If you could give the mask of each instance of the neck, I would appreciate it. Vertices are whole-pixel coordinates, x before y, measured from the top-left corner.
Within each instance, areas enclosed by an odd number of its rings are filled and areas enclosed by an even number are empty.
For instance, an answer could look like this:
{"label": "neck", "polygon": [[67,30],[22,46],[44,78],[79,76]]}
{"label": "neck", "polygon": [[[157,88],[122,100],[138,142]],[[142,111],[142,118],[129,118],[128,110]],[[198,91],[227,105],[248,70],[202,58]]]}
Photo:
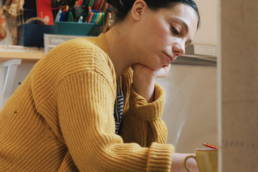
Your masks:
{"label": "neck", "polygon": [[107,33],[104,34],[108,45],[109,52],[109,56],[114,66],[116,75],[116,79],[123,75],[124,72],[135,63],[133,57],[134,57],[132,54],[133,50],[130,43],[130,38],[128,28],[125,27],[121,24],[113,26]]}

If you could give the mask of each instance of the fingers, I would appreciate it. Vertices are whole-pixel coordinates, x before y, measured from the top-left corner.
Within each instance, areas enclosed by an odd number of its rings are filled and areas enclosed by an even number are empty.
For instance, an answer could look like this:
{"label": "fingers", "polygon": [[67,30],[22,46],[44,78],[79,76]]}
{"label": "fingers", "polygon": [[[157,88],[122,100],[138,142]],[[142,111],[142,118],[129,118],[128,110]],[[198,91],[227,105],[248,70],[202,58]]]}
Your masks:
{"label": "fingers", "polygon": [[167,76],[169,72],[170,68],[170,65],[165,65],[167,66],[164,66],[161,68],[155,71],[156,77],[157,78],[163,78]]}
{"label": "fingers", "polygon": [[169,65],[164,67],[166,73],[166,77],[168,75],[170,68],[170,63]]}
{"label": "fingers", "polygon": [[[133,71],[136,72],[138,71],[139,73],[143,73],[147,74],[145,73],[152,75],[154,75],[155,78],[163,78],[167,76],[169,72],[171,65],[170,67],[170,63],[169,65],[165,65],[161,68],[155,71],[151,69],[146,66],[139,64],[134,64],[132,67]],[[144,72],[141,71],[146,71]]]}

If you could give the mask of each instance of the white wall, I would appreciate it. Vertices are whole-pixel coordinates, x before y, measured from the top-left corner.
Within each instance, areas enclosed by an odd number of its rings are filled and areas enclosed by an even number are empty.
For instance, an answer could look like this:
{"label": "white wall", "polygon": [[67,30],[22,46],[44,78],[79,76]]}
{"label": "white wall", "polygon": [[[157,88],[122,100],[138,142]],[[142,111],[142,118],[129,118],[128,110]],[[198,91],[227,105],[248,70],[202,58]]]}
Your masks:
{"label": "white wall", "polygon": [[177,152],[186,153],[194,153],[195,148],[201,148],[203,143],[209,143],[217,146],[217,74],[217,68],[213,66],[178,65],[172,65],[168,76],[164,79],[158,79],[157,82],[166,90],[166,96],[162,118],[167,125],[168,131],[168,136],[167,143],[173,144]]}
{"label": "white wall", "polygon": [[[22,82],[26,77],[29,73],[30,71],[33,67],[35,63],[31,62],[26,62],[28,63],[23,63],[19,65],[18,64],[17,71],[15,78],[14,85],[12,85],[12,92],[13,92],[18,88],[19,84],[19,82]],[[3,96],[3,88],[5,76],[6,73],[4,71],[8,68],[2,66],[2,63],[0,63],[0,77],[1,81],[0,88],[0,110],[1,110],[6,101],[11,97],[9,96]]]}
{"label": "white wall", "polygon": [[218,11],[217,13],[218,7],[218,1],[216,0],[195,0],[196,3],[199,9],[201,18],[201,26],[197,32],[194,38],[193,43],[194,44],[208,45],[217,46],[218,36]]}

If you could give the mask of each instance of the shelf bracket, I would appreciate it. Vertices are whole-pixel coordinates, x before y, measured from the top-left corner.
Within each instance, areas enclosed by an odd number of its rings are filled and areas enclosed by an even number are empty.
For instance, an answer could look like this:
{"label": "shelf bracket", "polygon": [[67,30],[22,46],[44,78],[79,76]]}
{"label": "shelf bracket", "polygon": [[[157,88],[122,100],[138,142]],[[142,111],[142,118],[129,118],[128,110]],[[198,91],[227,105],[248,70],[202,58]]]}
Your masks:
{"label": "shelf bracket", "polygon": [[12,90],[14,83],[15,78],[18,65],[20,65],[22,60],[20,59],[14,59],[4,62],[3,63],[3,67],[7,67],[6,75],[5,77],[3,93],[4,97],[8,97],[12,95]]}

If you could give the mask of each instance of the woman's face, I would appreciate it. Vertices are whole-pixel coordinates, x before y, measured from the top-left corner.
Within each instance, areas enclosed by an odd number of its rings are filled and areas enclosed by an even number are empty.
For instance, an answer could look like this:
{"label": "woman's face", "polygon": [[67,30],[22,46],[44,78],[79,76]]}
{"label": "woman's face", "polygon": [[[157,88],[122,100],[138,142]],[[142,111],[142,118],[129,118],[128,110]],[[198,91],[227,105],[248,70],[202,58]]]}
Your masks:
{"label": "woman's face", "polygon": [[195,33],[197,29],[197,25],[198,19],[196,12],[190,6],[183,4],[176,4],[173,8],[169,9],[162,8],[157,11],[153,11],[148,8],[143,12],[142,17],[138,25],[136,33],[134,38],[135,39],[135,49],[137,54],[139,63],[144,65],[155,70],[159,69],[165,65],[169,64],[177,58],[185,53],[185,47],[191,43],[193,39]]}

